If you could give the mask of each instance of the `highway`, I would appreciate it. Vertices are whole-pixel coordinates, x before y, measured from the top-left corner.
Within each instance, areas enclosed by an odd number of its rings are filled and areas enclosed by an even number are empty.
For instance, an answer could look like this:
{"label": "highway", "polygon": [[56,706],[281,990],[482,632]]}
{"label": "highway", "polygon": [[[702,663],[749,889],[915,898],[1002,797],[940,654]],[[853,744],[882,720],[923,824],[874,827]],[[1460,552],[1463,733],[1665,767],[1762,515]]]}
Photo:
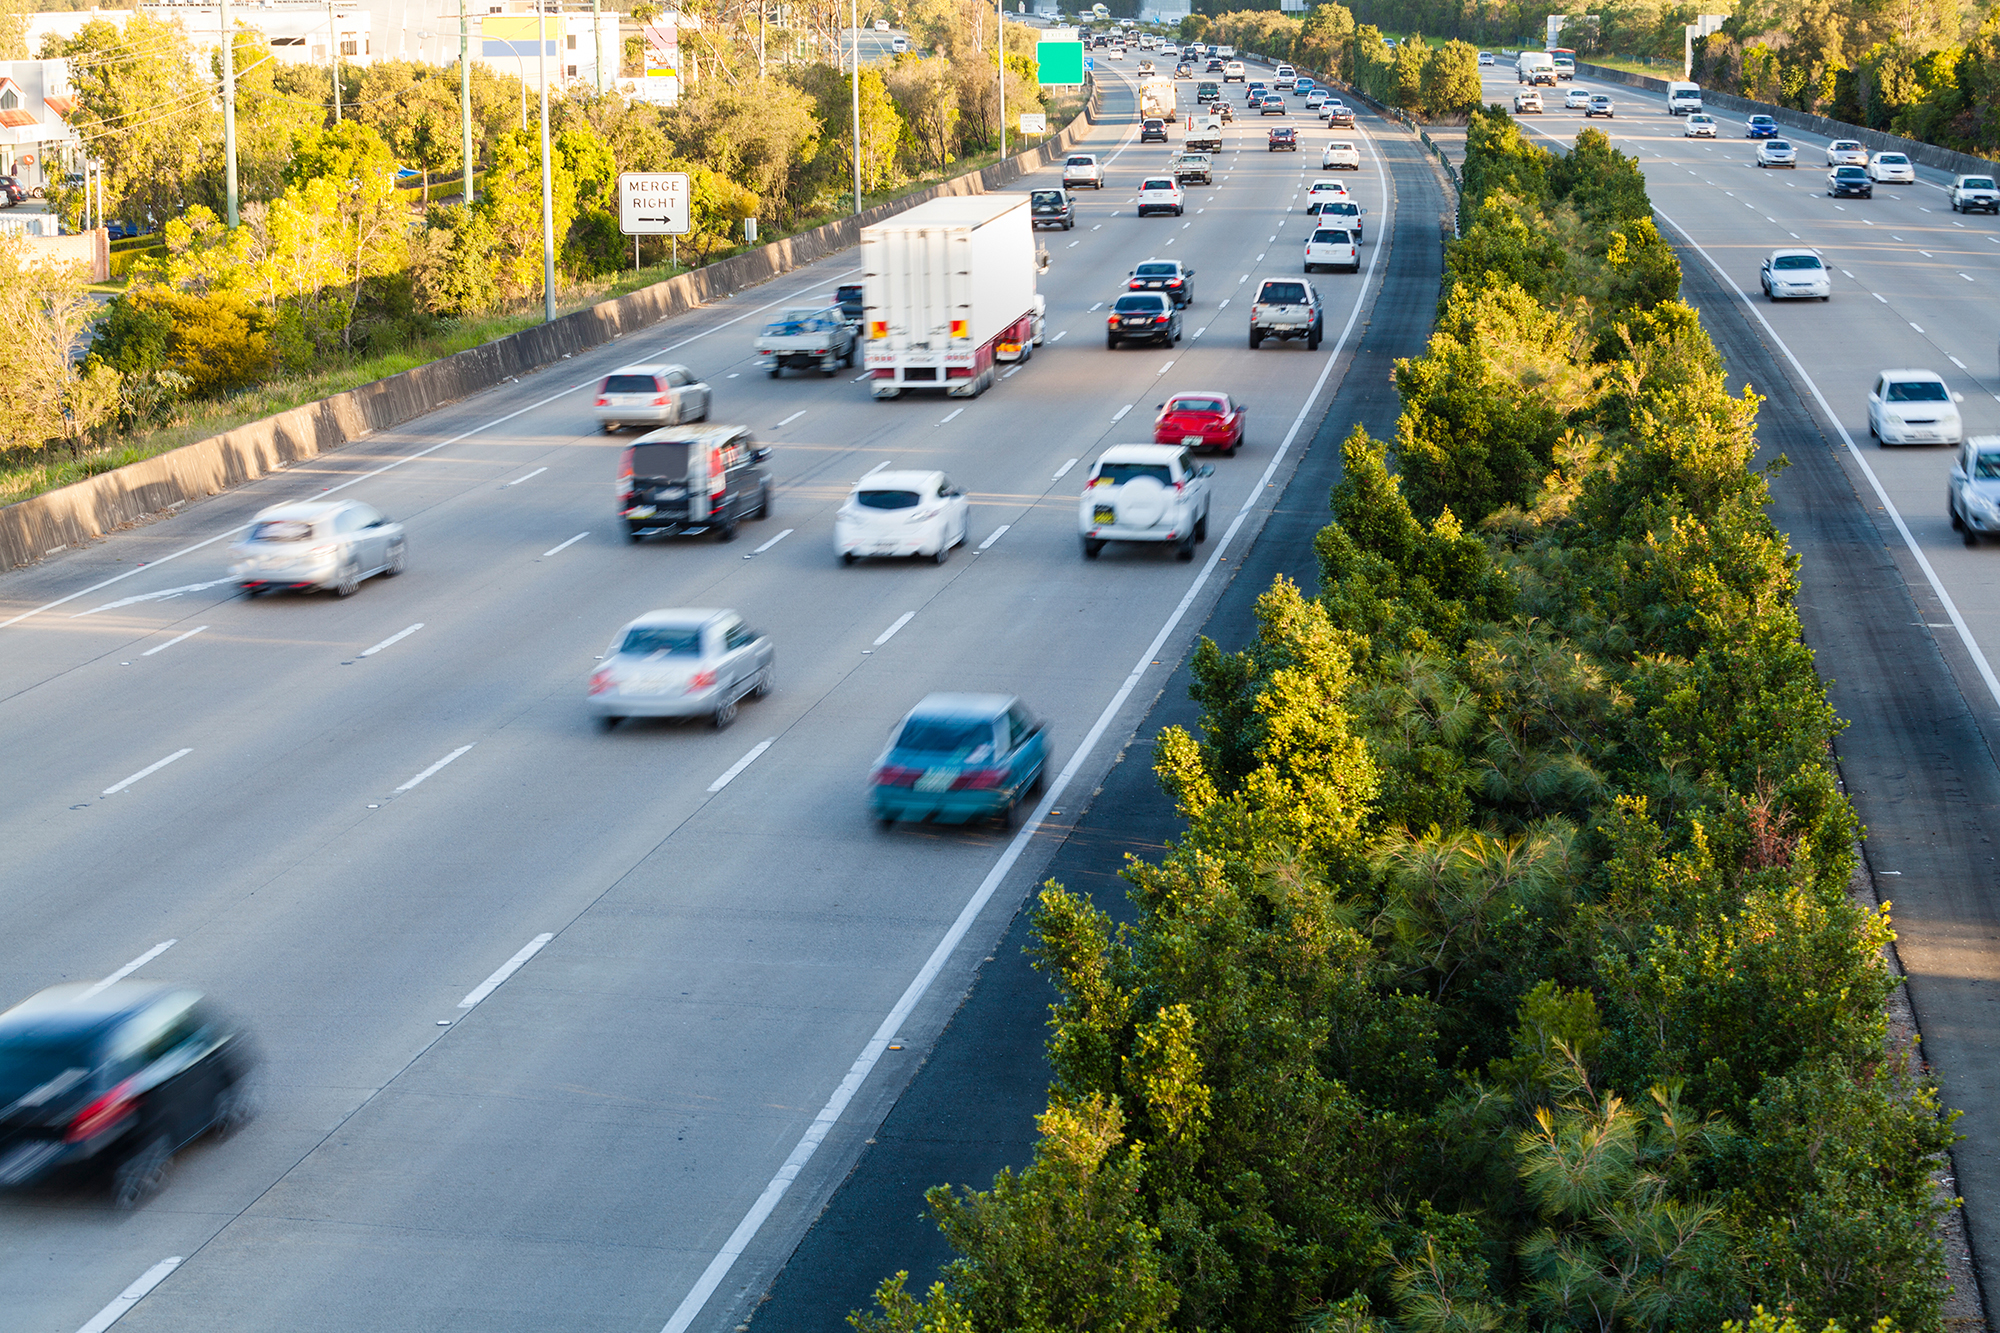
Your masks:
{"label": "highway", "polygon": [[[266,1056],[265,1113],[237,1140],[189,1148],[160,1196],[123,1215],[97,1195],[54,1186],[0,1197],[0,1303],[10,1328],[70,1333],[126,1307],[119,1332],[200,1328],[717,1331],[738,1324],[867,1140],[1177,662],[1290,477],[1381,279],[1371,244],[1360,276],[1325,274],[1328,345],[1245,345],[1245,304],[1261,277],[1296,274],[1313,153],[1267,155],[1258,119],[1231,126],[1214,188],[1194,187],[1185,218],[1135,218],[1131,192],[1165,152],[1134,144],[1129,87],[1118,87],[1088,146],[1109,158],[1108,189],[1083,197],[1075,233],[1046,233],[1049,345],[981,399],[873,401],[853,376],[763,378],[747,353],[765,311],[826,297],[857,270],[850,252],[148,525],[0,578],[0,748],[0,826],[8,847],[0,1000],[118,972],[197,985],[246,1018]],[[716,387],[715,419],[748,423],[774,448],[776,511],[728,544],[703,539],[624,545],[610,522],[617,440],[595,433],[587,393],[614,366],[656,359],[683,362]],[[1057,778],[1022,831],[875,826],[861,783],[891,724],[935,689],[1016,691],[1050,723]],[[1106,445],[1149,438],[1152,407],[1170,391],[1222,388],[1253,405],[1247,450],[1217,462],[1215,520],[1194,565],[1118,549],[1086,564],[1075,536],[1076,469]],[[777,641],[779,689],[729,728],[630,724],[600,735],[581,707],[585,676],[615,630],[637,612],[671,606],[734,606]],[[235,597],[224,579],[226,541],[263,505],[331,493],[365,499],[409,527],[411,568],[351,597]],[[975,499],[969,543],[947,563],[840,565],[831,552],[832,511],[855,479],[876,466],[944,468]],[[1105,350],[1099,321],[1133,263],[1156,255],[1194,263],[1197,296],[1179,348]],[[1387,172],[1370,147],[1355,192],[1387,231]]]}
{"label": "highway", "polygon": [[[1682,251],[1685,297],[1700,308],[1736,379],[1764,396],[1759,428],[1766,461],[1782,452],[1793,465],[1773,479],[1773,516],[1802,558],[1800,614],[1834,705],[1850,726],[1836,743],[1843,781],[1868,831],[1863,853],[1877,893],[1893,907],[1898,951],[1928,1060],[1962,1136],[1945,1189],[1961,1194],[1980,1289],[2000,1294],[2000,1055],[2000,869],[1993,838],[2000,807],[2000,684],[1992,668],[2000,644],[2000,549],[1965,547],[1946,519],[1945,488],[1954,450],[1942,447],[1884,448],[1869,438],[1865,396],[1876,372],[1891,368],[1933,368],[1959,393],[1967,434],[2000,434],[2000,219],[1948,211],[1945,174],[1919,166],[1916,186],[1878,185],[1872,200],[1827,198],[1824,137],[1780,130],[1800,151],[1797,169],[1759,169],[1740,114],[1716,111],[1718,140],[1687,139],[1660,94],[1580,77],[1578,86],[1613,97],[1616,116],[1589,122],[1642,164],[1663,231]],[[1774,247],[1817,247],[1835,271],[1832,300],[1774,304],[1761,295],[1758,264]],[[1572,142],[1583,112],[1556,109],[1517,120],[1549,144]],[[1511,105],[1516,75],[1508,64],[1485,72],[1487,100]]]}

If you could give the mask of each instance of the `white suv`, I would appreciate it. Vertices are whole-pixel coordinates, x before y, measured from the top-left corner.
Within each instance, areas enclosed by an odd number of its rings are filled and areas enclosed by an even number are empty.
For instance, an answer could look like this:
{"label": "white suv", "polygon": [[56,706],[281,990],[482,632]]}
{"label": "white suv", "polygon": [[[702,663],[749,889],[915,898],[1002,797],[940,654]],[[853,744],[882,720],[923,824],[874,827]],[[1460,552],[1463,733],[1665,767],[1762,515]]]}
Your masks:
{"label": "white suv", "polygon": [[1883,445],[1914,443],[1958,444],[1962,441],[1962,422],[1957,406],[1963,395],[1949,391],[1943,378],[1930,370],[1906,369],[1881,371],[1868,397],[1869,428]]}
{"label": "white suv", "polygon": [[1153,212],[1164,212],[1179,216],[1184,213],[1185,195],[1177,179],[1170,175],[1144,178],[1140,185],[1137,201],[1137,213],[1141,218]]}
{"label": "white suv", "polygon": [[1828,302],[1831,294],[1830,274],[1819,252],[1810,249],[1789,248],[1773,251],[1762,263],[1759,281],[1766,296],[1774,302],[1783,299],[1817,299]]}
{"label": "white suv", "polygon": [[1996,188],[1996,178],[1991,175],[1974,175],[1964,174],[1956,177],[1950,191],[1949,198],[1953,211],[1965,213],[1982,210],[2000,215],[2000,188]]}
{"label": "white suv", "polygon": [[1282,64],[1277,66],[1273,81],[1274,88],[1278,90],[1289,90],[1295,87],[1296,81],[1296,70],[1291,66]]}
{"label": "white suv", "polygon": [[1072,154],[1067,158],[1063,171],[1062,183],[1065,188],[1076,189],[1087,185],[1096,190],[1104,189],[1104,170],[1094,154]]}
{"label": "white suv", "polygon": [[1324,221],[1309,234],[1304,249],[1304,271],[1311,274],[1317,266],[1344,269],[1351,272],[1358,272],[1360,265],[1357,237],[1348,227],[1327,225]]}
{"label": "white suv", "polygon": [[1361,164],[1360,155],[1357,145],[1351,141],[1334,141],[1327,144],[1322,155],[1322,169],[1346,169],[1359,171]]}
{"label": "white suv", "polygon": [[1224,64],[1223,75],[1224,82],[1234,81],[1244,83],[1247,79],[1247,71],[1245,65],[1239,61],[1230,61]]}
{"label": "white suv", "polygon": [[1189,449],[1178,445],[1130,444],[1110,447],[1092,467],[1077,512],[1084,556],[1095,559],[1108,541],[1128,541],[1175,545],[1178,559],[1192,561],[1197,543],[1206,540],[1212,467],[1193,465]]}

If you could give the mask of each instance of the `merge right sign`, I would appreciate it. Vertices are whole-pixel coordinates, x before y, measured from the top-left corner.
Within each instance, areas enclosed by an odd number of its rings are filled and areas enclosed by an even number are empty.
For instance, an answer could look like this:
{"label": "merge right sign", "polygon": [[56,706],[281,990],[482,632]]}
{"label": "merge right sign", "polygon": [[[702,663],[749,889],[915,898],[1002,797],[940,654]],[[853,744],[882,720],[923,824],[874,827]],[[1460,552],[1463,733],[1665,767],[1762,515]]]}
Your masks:
{"label": "merge right sign", "polygon": [[625,235],[678,235],[690,232],[689,178],[686,172],[624,173],[618,177],[619,229]]}
{"label": "merge right sign", "polygon": [[1084,81],[1084,59],[1082,41],[1045,41],[1037,43],[1036,56],[1039,67],[1038,81],[1041,85],[1054,86],[1081,85]]}

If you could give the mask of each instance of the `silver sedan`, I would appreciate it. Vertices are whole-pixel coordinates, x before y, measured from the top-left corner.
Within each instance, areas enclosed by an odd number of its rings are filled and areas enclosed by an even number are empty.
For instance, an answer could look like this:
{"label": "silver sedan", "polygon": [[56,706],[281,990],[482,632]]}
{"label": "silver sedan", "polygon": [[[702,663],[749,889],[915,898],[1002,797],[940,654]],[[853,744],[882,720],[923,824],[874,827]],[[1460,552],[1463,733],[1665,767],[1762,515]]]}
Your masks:
{"label": "silver sedan", "polygon": [[720,609],[667,609],[650,612],[622,628],[589,678],[587,706],[606,731],[626,717],[709,718],[717,728],[727,727],[736,718],[738,702],[747,695],[766,696],[775,685],[775,653],[771,638],[746,626],[737,612]]}
{"label": "silver sedan", "polygon": [[353,594],[363,580],[377,574],[396,575],[406,567],[407,541],[404,529],[371,506],[354,500],[300,502],[269,507],[255,516],[245,537],[228,548],[232,559],[229,575],[246,595],[275,590],[311,591],[327,589],[343,597]]}
{"label": "silver sedan", "polygon": [[625,366],[611,372],[600,386],[594,400],[594,413],[603,433],[610,434],[625,426],[658,427],[708,420],[713,390],[683,364],[650,363]]}

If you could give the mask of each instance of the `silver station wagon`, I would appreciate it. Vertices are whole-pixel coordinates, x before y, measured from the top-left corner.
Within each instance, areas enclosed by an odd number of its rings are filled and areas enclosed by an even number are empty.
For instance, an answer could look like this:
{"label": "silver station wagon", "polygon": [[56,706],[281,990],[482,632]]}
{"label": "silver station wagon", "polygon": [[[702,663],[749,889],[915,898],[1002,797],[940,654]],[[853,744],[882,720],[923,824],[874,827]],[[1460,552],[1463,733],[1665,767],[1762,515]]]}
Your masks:
{"label": "silver station wagon", "polygon": [[740,615],[730,609],[659,609],[633,620],[619,632],[588,681],[588,708],[606,731],[625,718],[709,718],[717,728],[727,727],[736,718],[738,702],[746,695],[766,696],[775,685],[775,653],[771,638],[746,626]]}
{"label": "silver station wagon", "polygon": [[232,560],[229,575],[246,595],[279,590],[306,591],[329,590],[342,597],[353,595],[363,580],[377,574],[396,575],[407,566],[407,541],[404,529],[371,506],[353,499],[280,504],[261,511],[253,520],[245,537],[229,547]]}

